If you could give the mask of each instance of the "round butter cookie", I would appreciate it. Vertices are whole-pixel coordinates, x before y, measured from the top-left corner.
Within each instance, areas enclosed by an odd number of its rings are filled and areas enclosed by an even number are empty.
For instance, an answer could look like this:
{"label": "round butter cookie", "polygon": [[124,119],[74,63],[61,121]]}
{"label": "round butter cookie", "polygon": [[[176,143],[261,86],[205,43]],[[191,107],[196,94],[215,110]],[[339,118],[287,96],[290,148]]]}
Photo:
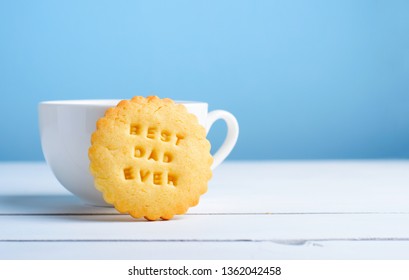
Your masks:
{"label": "round butter cookie", "polygon": [[137,96],[129,100],[123,100],[115,107],[108,109],[103,117],[97,121],[97,127],[91,138],[91,146],[89,150],[90,170],[94,178],[95,187],[102,192],[106,202],[112,204],[120,213],[127,213],[136,218],[144,217],[148,220],[171,219],[174,215],[186,213],[189,207],[197,205],[199,201],[200,196],[206,192],[208,182],[212,176],[211,167],[213,159],[210,153],[210,144],[206,137],[205,128],[199,124],[196,116],[189,113],[185,107],[167,98],[161,99],[155,96],[146,97]]}

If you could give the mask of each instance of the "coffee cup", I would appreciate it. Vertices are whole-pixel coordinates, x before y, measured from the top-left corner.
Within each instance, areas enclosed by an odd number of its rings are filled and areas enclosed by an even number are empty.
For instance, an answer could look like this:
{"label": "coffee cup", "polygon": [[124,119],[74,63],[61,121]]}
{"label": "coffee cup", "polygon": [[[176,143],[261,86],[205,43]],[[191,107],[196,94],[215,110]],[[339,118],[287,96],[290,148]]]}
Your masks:
{"label": "coffee cup", "polygon": [[[88,150],[90,146],[91,134],[96,130],[96,123],[99,118],[103,117],[105,112],[108,108],[116,106],[120,100],[63,100],[59,101],[47,101],[39,103],[39,123],[41,142],[43,153],[47,163],[58,181],[69,191],[87,203],[96,206],[109,206],[103,199],[102,195],[94,186],[93,178],[89,170],[89,165]],[[176,103],[184,105],[189,112],[197,116],[199,123],[205,127],[208,132],[215,121],[221,119],[225,121],[227,125],[227,134],[223,143],[213,156],[214,160],[212,170],[222,163],[232,150],[238,138],[239,128],[237,120],[231,113],[221,110],[217,110],[208,112],[208,104],[204,102],[184,101],[176,101]]]}

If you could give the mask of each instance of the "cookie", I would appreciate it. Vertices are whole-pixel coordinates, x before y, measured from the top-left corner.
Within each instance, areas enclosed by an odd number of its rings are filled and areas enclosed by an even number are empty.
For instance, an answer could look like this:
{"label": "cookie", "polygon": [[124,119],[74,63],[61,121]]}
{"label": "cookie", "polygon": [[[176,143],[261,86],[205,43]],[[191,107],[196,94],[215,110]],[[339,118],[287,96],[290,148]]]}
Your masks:
{"label": "cookie", "polygon": [[211,166],[213,159],[210,153],[210,144],[206,137],[205,128],[199,124],[196,116],[187,112],[185,106],[176,103],[170,99],[161,99],[155,96],[146,97],[137,96],[129,100],[123,100],[115,107],[108,109],[103,117],[97,121],[97,127],[91,138],[91,146],[89,150],[90,170],[94,178],[95,187],[103,193],[104,200],[115,207],[120,213],[127,213],[136,218],[144,217],[148,220],[170,219],[175,215],[186,213],[189,208],[198,204],[200,196],[207,191],[207,185],[212,175]]}

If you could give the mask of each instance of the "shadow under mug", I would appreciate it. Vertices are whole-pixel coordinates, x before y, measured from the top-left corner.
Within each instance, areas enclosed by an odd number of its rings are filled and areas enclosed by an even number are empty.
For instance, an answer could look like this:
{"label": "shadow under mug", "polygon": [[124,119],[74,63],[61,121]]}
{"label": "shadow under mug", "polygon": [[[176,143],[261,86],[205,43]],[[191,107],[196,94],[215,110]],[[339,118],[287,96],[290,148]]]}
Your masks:
{"label": "shadow under mug", "polygon": [[[44,156],[53,173],[59,182],[69,191],[80,198],[87,203],[98,206],[109,206],[103,199],[101,193],[94,186],[93,178],[89,171],[89,165],[88,150],[90,146],[91,134],[96,130],[96,123],[99,118],[103,117],[105,112],[108,108],[116,106],[121,100],[64,100],[60,101],[47,101],[39,103],[39,123],[41,143]],[[229,155],[237,141],[239,130],[238,122],[232,114],[226,111],[218,110],[208,112],[208,104],[203,102],[183,101],[176,101],[176,103],[183,104],[189,112],[196,115],[200,124],[205,126],[207,133],[215,121],[222,118],[227,124],[227,134],[223,143],[217,152],[213,155],[214,159],[212,170],[216,167]]]}

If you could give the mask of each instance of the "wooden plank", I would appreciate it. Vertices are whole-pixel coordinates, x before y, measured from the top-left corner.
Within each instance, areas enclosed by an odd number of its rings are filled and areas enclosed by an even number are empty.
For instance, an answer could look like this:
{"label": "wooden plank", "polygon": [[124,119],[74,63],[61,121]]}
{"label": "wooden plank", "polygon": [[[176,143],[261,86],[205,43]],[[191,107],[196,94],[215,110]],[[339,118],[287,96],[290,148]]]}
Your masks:
{"label": "wooden plank", "polygon": [[167,260],[174,259],[201,260],[205,259],[234,260],[247,259],[268,260],[312,260],[316,259],[357,260],[363,259],[370,260],[400,259],[405,260],[409,259],[409,241],[327,241],[323,242],[311,241],[305,243],[287,244],[272,242],[145,242],[0,242],[0,259],[76,259],[80,260],[89,259],[146,260]]}
{"label": "wooden plank", "polygon": [[[409,213],[409,204],[406,199],[409,195],[409,161],[280,161],[274,162],[226,162],[214,172],[214,176],[209,185],[209,192],[201,197],[201,202],[198,206],[191,209],[189,213],[357,213]],[[44,163],[0,163],[0,214],[71,213],[103,213],[112,214],[116,211],[109,208],[91,207],[83,203],[60,186]],[[24,176],[20,175],[23,169]]]}
{"label": "wooden plank", "polygon": [[22,215],[41,214],[79,214],[83,213],[90,214],[119,214],[114,208],[108,207],[95,207],[84,203],[76,197],[70,194],[33,194],[25,195],[19,194],[21,195],[4,195],[0,196],[0,215],[14,215],[18,214]]}
{"label": "wooden plank", "polygon": [[318,162],[228,162],[217,169],[206,194],[198,207],[191,209],[190,214],[165,222],[147,222],[120,215],[114,209],[93,207],[84,204],[61,187],[43,163],[0,163],[0,259],[7,259],[79,259],[112,258],[121,259],[284,259],[408,259],[409,245],[409,205],[406,200],[409,195],[409,161],[333,162]]}
{"label": "wooden plank", "polygon": [[0,162],[0,195],[23,195],[46,194],[68,194],[69,192],[64,189],[55,178],[47,165],[43,162]]}
{"label": "wooden plank", "polygon": [[189,215],[181,216],[169,221],[159,222],[148,222],[142,219],[136,220],[128,216],[108,215],[39,216],[0,216],[1,231],[0,236],[0,241],[36,240],[51,241],[57,240],[78,241],[104,241],[126,240],[135,241],[194,241],[261,241],[302,242],[310,240],[326,241],[331,240],[397,240],[404,241],[409,240],[409,214],[315,214],[311,215],[305,214],[282,214],[280,215]]}

